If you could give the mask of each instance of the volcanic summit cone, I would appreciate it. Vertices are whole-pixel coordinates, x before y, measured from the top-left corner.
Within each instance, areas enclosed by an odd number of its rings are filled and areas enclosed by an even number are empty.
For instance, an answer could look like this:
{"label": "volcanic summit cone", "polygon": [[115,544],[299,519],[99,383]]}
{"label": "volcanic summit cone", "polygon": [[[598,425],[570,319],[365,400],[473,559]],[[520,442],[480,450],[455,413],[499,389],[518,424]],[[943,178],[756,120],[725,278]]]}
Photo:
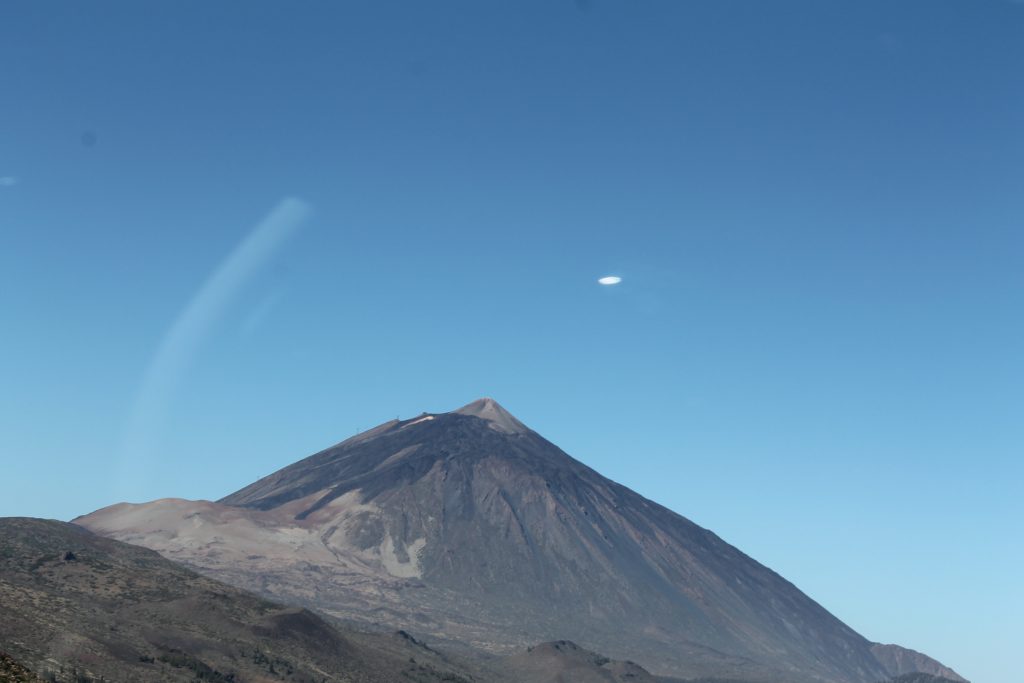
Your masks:
{"label": "volcanic summit cone", "polygon": [[874,683],[891,674],[872,651],[872,645],[787,581],[705,529],[593,471],[526,426],[496,402],[485,397],[456,411],[388,422],[273,473],[215,503],[169,499],[143,505],[116,505],[75,521],[97,532],[146,546],[228,582],[348,620],[405,629],[427,637],[502,652],[544,641],[570,640],[618,659],[633,659],[655,673],[765,681],[830,681]]}

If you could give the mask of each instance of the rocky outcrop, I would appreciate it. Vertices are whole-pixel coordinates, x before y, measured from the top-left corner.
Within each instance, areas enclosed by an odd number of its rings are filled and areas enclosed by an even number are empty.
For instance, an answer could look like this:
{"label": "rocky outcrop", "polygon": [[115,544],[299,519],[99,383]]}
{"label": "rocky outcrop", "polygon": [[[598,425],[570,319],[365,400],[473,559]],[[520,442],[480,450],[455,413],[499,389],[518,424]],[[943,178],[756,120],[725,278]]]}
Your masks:
{"label": "rocky outcrop", "polygon": [[919,652],[896,645],[875,643],[872,647],[872,652],[878,660],[893,677],[920,672],[943,678],[960,683],[968,683],[965,679],[952,669],[931,658]]}

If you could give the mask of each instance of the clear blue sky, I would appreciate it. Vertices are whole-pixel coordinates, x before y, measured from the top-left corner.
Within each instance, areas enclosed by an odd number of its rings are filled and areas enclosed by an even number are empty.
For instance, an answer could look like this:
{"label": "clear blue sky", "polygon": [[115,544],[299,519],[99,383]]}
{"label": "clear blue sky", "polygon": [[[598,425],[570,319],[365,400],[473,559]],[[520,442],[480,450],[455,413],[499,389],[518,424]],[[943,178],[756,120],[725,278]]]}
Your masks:
{"label": "clear blue sky", "polygon": [[[584,462],[700,523],[781,573],[869,638],[925,650],[979,683],[1020,680],[1024,502],[1024,5],[1007,0],[578,2],[11,2],[0,8],[0,514],[70,518],[122,499],[219,498],[261,475],[388,418],[448,410],[487,394]],[[608,273],[625,278],[617,288],[595,284]]]}

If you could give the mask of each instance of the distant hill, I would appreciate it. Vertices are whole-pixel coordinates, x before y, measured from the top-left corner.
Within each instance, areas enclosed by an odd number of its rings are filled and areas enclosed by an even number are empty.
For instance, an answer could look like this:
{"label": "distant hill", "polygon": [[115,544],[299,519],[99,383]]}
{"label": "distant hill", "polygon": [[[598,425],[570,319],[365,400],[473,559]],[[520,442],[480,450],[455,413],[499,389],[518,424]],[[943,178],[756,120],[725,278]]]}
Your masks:
{"label": "distant hill", "polygon": [[656,683],[660,680],[633,662],[611,660],[601,655],[584,649],[569,641],[559,641],[539,644],[520,654],[509,657],[504,661],[510,667],[536,683],[559,683],[570,680],[580,683]]}
{"label": "distant hill", "polygon": [[921,672],[915,672],[901,675],[890,679],[884,683],[958,683],[962,678],[952,679]]}
{"label": "distant hill", "polygon": [[[872,646],[872,651],[876,657],[892,675],[915,674],[930,674],[944,680],[949,680],[955,683],[962,683],[966,680],[950,668],[919,652],[896,645],[886,644],[876,644]],[[930,683],[923,679],[922,681],[904,681],[900,683]],[[941,679],[934,683],[942,683]]]}

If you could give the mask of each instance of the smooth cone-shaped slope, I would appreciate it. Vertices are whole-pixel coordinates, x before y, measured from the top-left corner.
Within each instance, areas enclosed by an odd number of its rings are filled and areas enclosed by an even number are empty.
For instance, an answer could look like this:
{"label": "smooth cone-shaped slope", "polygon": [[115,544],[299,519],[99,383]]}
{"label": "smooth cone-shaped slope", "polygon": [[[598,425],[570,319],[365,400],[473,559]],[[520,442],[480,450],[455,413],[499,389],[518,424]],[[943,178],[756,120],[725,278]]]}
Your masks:
{"label": "smooth cone-shaped slope", "polygon": [[145,506],[116,506],[79,520],[89,528],[150,547],[231,581],[354,620],[378,622],[498,651],[546,640],[570,639],[615,658],[636,660],[655,672],[686,676],[714,676],[770,681],[820,680],[871,683],[889,676],[867,641],[779,576],[699,526],[589,469],[531,430],[491,399],[482,399],[453,412],[389,422],[285,468],[213,504],[163,501]]}
{"label": "smooth cone-shaped slope", "polygon": [[[444,589],[474,602],[467,617],[521,631],[539,630],[522,642],[559,636],[580,640],[616,655],[645,656],[654,667],[685,672],[697,660],[704,672],[758,675],[761,662],[784,672],[793,668],[851,680],[874,681],[885,677],[867,642],[785,581],[707,531],[592,471],[523,425],[495,402],[484,398],[454,412],[387,424],[286,468],[219,501],[223,504],[269,510],[302,500],[295,518],[306,519],[356,491],[359,504],[372,504],[375,510],[358,519],[347,518],[343,533],[370,547],[387,545],[403,559],[416,550],[417,578],[429,587]],[[677,652],[688,662],[671,662]]]}

